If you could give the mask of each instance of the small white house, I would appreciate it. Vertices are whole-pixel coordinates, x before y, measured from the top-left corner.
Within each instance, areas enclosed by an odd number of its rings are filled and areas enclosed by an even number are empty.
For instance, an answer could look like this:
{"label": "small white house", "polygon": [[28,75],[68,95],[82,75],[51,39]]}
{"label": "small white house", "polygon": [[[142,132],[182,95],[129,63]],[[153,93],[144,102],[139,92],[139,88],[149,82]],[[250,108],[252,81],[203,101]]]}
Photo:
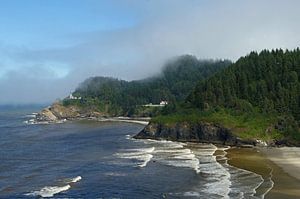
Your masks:
{"label": "small white house", "polygon": [[151,103],[144,105],[141,106],[150,107],[162,107],[167,105],[169,103],[166,101],[162,101],[158,104],[153,104]]}
{"label": "small white house", "polygon": [[72,92],[69,96],[69,99],[75,99],[75,100],[79,99],[80,101],[81,97],[77,97],[72,95]]}
{"label": "small white house", "polygon": [[160,104],[162,106],[164,106],[168,104],[168,102],[166,101],[161,101]]}

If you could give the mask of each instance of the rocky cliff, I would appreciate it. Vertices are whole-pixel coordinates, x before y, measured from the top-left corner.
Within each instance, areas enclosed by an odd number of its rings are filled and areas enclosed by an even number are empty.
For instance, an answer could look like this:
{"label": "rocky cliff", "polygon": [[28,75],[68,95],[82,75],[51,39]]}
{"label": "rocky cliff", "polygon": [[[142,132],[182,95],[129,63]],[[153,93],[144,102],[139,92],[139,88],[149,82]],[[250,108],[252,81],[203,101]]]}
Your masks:
{"label": "rocky cliff", "polygon": [[87,118],[92,117],[98,117],[105,116],[105,114],[95,111],[88,109],[84,109],[77,106],[63,106],[61,103],[57,102],[48,107],[43,109],[36,117],[37,122],[55,122],[67,119]]}
{"label": "rocky cliff", "polygon": [[256,145],[260,143],[255,140],[243,140],[232,134],[230,130],[218,125],[214,124],[201,122],[197,123],[193,123],[183,122],[184,123],[179,123],[171,125],[164,124],[158,123],[151,123],[144,128],[141,132],[137,134],[134,138],[141,139],[165,139],[174,141],[191,142],[201,142],[217,144],[234,146],[249,145]]}

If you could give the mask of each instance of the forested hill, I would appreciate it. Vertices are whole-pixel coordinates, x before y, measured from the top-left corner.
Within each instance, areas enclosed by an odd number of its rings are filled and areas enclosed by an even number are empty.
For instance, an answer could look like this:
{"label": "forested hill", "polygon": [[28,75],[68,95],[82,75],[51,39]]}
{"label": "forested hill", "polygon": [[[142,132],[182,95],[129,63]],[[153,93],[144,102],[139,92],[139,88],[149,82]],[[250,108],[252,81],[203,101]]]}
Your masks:
{"label": "forested hill", "polygon": [[83,82],[72,95],[83,97],[80,101],[65,100],[63,104],[67,105],[76,103],[77,105],[84,106],[92,106],[97,107],[102,110],[106,106],[106,111],[115,115],[132,115],[138,106],[150,103],[157,104],[161,101],[176,102],[184,100],[198,82],[212,75],[228,66],[232,62],[225,60],[198,60],[196,57],[188,55],[184,55],[167,63],[160,74],[154,77],[136,81],[126,81],[113,78],[103,77],[92,77]]}
{"label": "forested hill", "polygon": [[246,56],[241,58],[229,67],[215,75],[205,80],[198,84],[192,93],[188,98],[189,102],[203,110],[210,107],[221,106],[231,108],[241,108],[245,111],[253,107],[257,107],[262,113],[268,113],[291,114],[296,120],[300,120],[300,83],[299,79],[300,73],[300,50],[286,51],[280,49],[269,51],[265,50],[259,53],[253,52]]}
{"label": "forested hill", "polygon": [[158,123],[165,125],[171,125],[182,123],[197,124],[205,122],[222,126],[230,130],[236,137],[246,140],[249,139],[255,143],[257,139],[261,139],[271,144],[282,144],[287,145],[300,146],[300,132],[299,128],[300,120],[300,50],[286,51],[280,49],[269,51],[265,50],[259,53],[253,52],[232,64],[225,69],[206,79],[200,81],[187,98],[184,103],[174,106],[167,106],[162,113],[163,114],[152,119],[153,124]]}
{"label": "forested hill", "polygon": [[152,125],[160,124],[170,128],[182,124],[188,124],[191,126],[203,125],[203,124],[220,126],[229,130],[237,138],[250,143],[257,143],[257,140],[264,140],[270,145],[281,145],[300,146],[300,83],[299,79],[300,73],[300,49],[290,51],[278,49],[273,51],[264,50],[259,53],[253,52],[235,62],[223,70],[216,73],[210,77],[199,82],[183,103],[172,106],[168,106],[163,110],[159,116],[152,118]]}

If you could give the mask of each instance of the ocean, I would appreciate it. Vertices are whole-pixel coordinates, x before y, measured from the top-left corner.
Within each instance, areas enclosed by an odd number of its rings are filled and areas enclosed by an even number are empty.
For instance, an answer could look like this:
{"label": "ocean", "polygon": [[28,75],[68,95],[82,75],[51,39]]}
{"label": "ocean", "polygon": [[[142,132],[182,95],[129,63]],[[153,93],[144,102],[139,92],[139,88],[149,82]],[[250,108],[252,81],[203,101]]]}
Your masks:
{"label": "ocean", "polygon": [[149,140],[138,140],[131,138],[145,127],[140,124],[112,122],[78,121],[68,122],[61,124],[27,124],[23,122],[30,119],[40,109],[20,108],[11,110],[0,110],[0,198],[38,198],[42,197],[61,198],[185,198],[263,198],[272,186],[272,181],[266,181],[258,174],[231,166],[227,164],[226,153],[227,148],[222,148],[209,144],[199,144]]}

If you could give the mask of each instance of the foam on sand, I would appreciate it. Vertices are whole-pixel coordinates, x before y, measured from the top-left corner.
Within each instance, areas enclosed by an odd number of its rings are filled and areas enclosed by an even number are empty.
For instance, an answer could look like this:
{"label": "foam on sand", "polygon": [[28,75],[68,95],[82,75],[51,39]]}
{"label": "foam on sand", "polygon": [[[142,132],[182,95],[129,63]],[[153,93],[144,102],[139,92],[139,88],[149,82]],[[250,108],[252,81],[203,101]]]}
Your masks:
{"label": "foam on sand", "polygon": [[[273,188],[274,183],[272,180],[272,170],[269,176],[265,180],[262,176],[253,172],[232,166],[227,163],[227,151],[231,147],[219,147],[219,148],[212,144],[190,143],[184,143],[162,140],[150,140],[133,140],[136,142],[141,142],[148,146],[156,147],[151,153],[151,159],[155,160],[157,163],[175,167],[190,168],[195,170],[196,174],[201,175],[201,183],[192,187],[185,192],[177,193],[170,193],[170,195],[174,195],[182,197],[195,197],[206,196],[212,198],[264,198],[267,193]],[[259,193],[255,193],[259,189]]]}
{"label": "foam on sand", "polygon": [[[175,160],[179,159],[179,161],[175,162],[174,166],[185,166],[181,163],[189,163],[191,167],[195,169],[197,174],[201,179],[198,184],[190,187],[190,190],[186,190],[185,192],[171,193],[169,194],[182,198],[229,198],[229,194],[231,190],[230,174],[226,168],[216,161],[214,154],[217,149],[217,147],[211,144],[204,144],[198,143],[196,144],[192,143],[188,143],[182,150],[181,155],[178,149],[174,150],[175,154],[174,158]],[[186,159],[192,158],[188,161],[180,160],[181,157]],[[193,162],[192,160],[198,160],[196,161]]]}
{"label": "foam on sand", "polygon": [[137,120],[129,118],[115,117],[111,117],[113,118],[105,118],[97,119],[98,121],[107,122],[119,122],[134,123],[138,124],[147,125],[149,124],[149,121],[139,120]]}
{"label": "foam on sand", "polygon": [[[239,168],[228,164],[227,159],[223,165],[228,169],[228,170],[231,176],[231,183],[232,181],[230,196],[234,198],[264,198],[267,193],[273,188],[274,184],[273,180],[272,179],[272,168],[270,168],[270,171],[269,176],[264,178],[263,176],[251,171]],[[226,156],[227,154],[226,149],[222,149],[224,155],[220,155],[219,158],[222,159],[227,158]]]}
{"label": "foam on sand", "polygon": [[[273,185],[273,181],[269,178],[264,180],[261,175],[245,170],[234,167],[227,164],[226,150],[230,149],[228,147],[218,148],[214,145],[200,144],[199,143],[195,144],[189,143],[187,147],[191,150],[195,157],[199,159],[199,165],[200,175],[202,176],[200,184],[194,186],[189,190],[185,192],[172,194],[170,195],[175,195],[183,197],[194,198],[201,198],[201,196],[205,196],[207,198],[264,198],[265,194],[271,189]],[[261,186],[266,187],[267,192],[260,194],[256,195],[256,189]]]}

